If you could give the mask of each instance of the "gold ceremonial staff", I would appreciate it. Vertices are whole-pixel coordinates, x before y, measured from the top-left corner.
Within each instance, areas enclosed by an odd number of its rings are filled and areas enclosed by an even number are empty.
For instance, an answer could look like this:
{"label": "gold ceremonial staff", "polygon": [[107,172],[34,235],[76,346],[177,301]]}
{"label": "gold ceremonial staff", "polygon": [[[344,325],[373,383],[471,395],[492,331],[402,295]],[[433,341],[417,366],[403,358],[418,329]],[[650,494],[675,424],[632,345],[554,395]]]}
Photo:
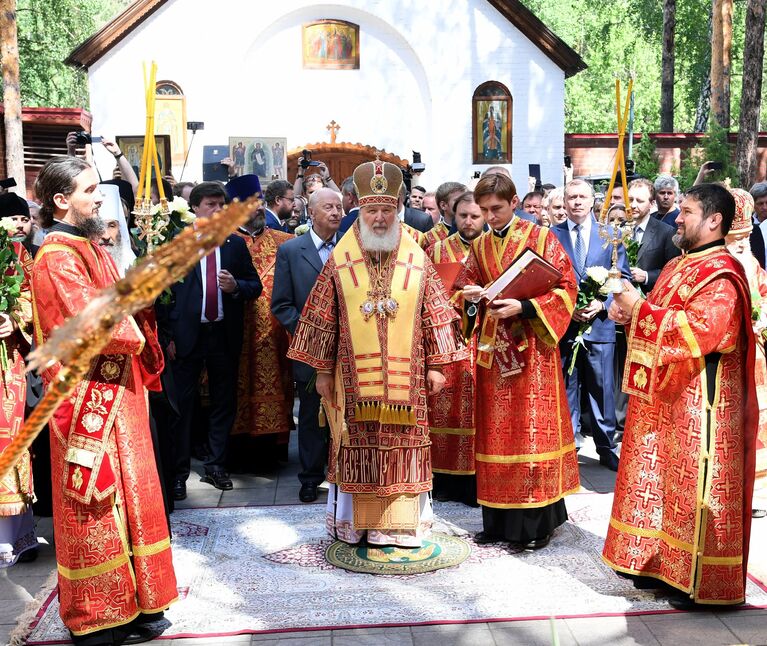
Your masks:
{"label": "gold ceremonial staff", "polygon": [[[624,110],[621,114],[621,103],[620,80],[616,78],[615,86],[616,96],[616,106],[618,133],[618,145],[611,179],[598,220],[599,224],[599,235],[605,242],[604,247],[612,244],[612,265],[608,273],[608,279],[604,286],[605,291],[612,293],[620,293],[624,290],[621,278],[621,270],[617,267],[618,251],[618,246],[626,241],[632,235],[635,224],[629,203],[624,152],[624,140],[629,114],[630,103],[633,86],[633,77],[629,81]],[[610,208],[610,200],[617,176],[620,171],[621,176],[626,217],[626,221],[619,221],[616,217],[612,222],[608,216]]]}
{"label": "gold ceremonial staff", "polygon": [[28,356],[28,370],[44,370],[60,362],[62,366],[41,400],[11,443],[0,455],[0,480],[6,476],[48,421],[58,406],[72,391],[87,372],[91,362],[110,339],[113,329],[125,318],[152,304],[166,288],[185,277],[201,259],[224,242],[229,235],[249,218],[260,202],[256,197],[242,203],[235,201],[211,217],[198,219],[170,242],[160,247],[152,254],[145,257],[118,282],[105,289],[80,312],[55,330],[48,341]]}

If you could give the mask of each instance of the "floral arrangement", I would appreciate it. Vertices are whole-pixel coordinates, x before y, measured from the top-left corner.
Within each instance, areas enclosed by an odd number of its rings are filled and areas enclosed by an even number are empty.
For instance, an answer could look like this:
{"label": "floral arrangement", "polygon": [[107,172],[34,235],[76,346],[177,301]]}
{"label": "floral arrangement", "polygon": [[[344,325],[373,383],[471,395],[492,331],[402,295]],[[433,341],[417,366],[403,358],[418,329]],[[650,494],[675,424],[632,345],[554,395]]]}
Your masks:
{"label": "floral arrangement", "polygon": [[302,224],[295,228],[294,234],[297,236],[302,235],[308,232],[310,228],[310,224]]}
{"label": "floral arrangement", "polygon": [[752,311],[751,309],[754,332],[763,340],[767,340],[767,298],[762,298],[758,291],[759,290],[752,290]]}
{"label": "floral arrangement", "polygon": [[[16,252],[14,248],[12,235],[16,232],[16,226],[0,219],[0,315],[12,317],[15,306],[21,294],[21,286],[24,277],[23,270]],[[0,340],[0,368],[4,374],[9,369],[9,359],[5,340]]]}
{"label": "floral arrangement", "polygon": [[137,226],[132,232],[139,256],[143,256],[152,251],[159,246],[171,240],[182,231],[185,227],[194,222],[196,216],[191,211],[187,202],[182,197],[176,197],[171,201],[152,206],[148,214],[135,216]]}
{"label": "floral arrangement", "polygon": [[[608,269],[601,266],[594,266],[586,268],[586,277],[580,284],[575,306],[576,310],[588,307],[593,300],[606,301],[608,293],[605,289],[605,285],[608,279]],[[573,351],[568,371],[568,375],[572,375],[575,365],[578,352],[581,347],[585,347],[584,336],[590,332],[592,327],[592,322],[588,321],[583,321],[580,325],[573,344]]]}

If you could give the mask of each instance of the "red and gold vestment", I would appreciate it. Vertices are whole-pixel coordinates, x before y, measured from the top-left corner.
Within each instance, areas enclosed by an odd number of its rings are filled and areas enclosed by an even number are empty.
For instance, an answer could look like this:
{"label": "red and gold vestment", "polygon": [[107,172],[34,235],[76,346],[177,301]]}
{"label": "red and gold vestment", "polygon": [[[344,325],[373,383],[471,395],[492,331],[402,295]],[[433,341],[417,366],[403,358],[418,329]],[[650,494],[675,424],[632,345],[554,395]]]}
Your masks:
{"label": "red and gold vestment", "polygon": [[253,236],[240,229],[237,233],[245,240],[263,286],[262,296],[246,305],[244,319],[244,333],[239,372],[237,417],[231,435],[246,434],[254,436],[278,433],[284,434],[284,442],[287,442],[293,418],[293,379],[287,352],[289,341],[287,333],[271,313],[270,306],[277,249],[283,242],[295,236],[266,227],[261,234]]}
{"label": "red and gold vestment", "polygon": [[[446,365],[442,370],[447,382],[438,394],[428,397],[429,428],[431,437],[432,470],[436,473],[459,475],[470,475],[475,473],[474,457],[475,443],[475,425],[474,420],[476,367],[474,361],[475,344],[473,338],[469,345],[470,355],[462,361]],[[427,253],[433,263],[458,262],[465,262],[471,253],[470,246],[462,241],[458,232],[428,248]],[[458,292],[451,296],[451,303],[459,312],[463,312],[463,300]]]}
{"label": "red and gold vestment", "polygon": [[533,318],[492,319],[481,306],[477,362],[476,452],[477,499],[482,506],[499,509],[541,508],[552,504],[579,489],[578,466],[572,427],[569,415],[558,344],[570,323],[577,292],[576,280],[567,254],[551,231],[514,216],[504,237],[488,231],[473,241],[472,252],[464,272],[458,279],[459,286],[470,284],[485,286],[494,281],[525,248],[533,249],[562,273],[562,279],[548,292],[530,301],[536,313]]}
{"label": "red and gold vestment", "polygon": [[[159,613],[177,598],[168,529],[149,429],[146,385],[155,386],[163,365],[153,319],[142,312],[121,322],[115,329],[110,342],[93,362],[87,375],[68,400],[61,404],[50,420],[52,487],[60,611],[64,623],[75,636],[126,624],[140,613]],[[118,272],[110,256],[99,246],[82,237],[53,229],[38,252],[32,273],[33,310],[36,343],[42,344],[56,327],[82,310],[99,291],[118,280]],[[56,364],[42,374],[45,385],[54,379],[60,366]]]}
{"label": "red and gold vestment", "polygon": [[606,562],[617,571],[657,578],[687,593],[698,603],[731,604],[744,601],[754,466],[754,447],[758,414],[754,381],[754,347],[748,283],[741,265],[720,244],[689,253],[666,264],[647,300],[639,300],[626,327],[628,350],[623,389],[630,397],[612,513],[603,555]]}
{"label": "red and gold vestment", "polygon": [[450,228],[445,222],[441,220],[431,229],[424,234],[424,239],[423,248],[428,251],[430,247],[444,240],[450,236]]}
{"label": "red and gold vestment", "polygon": [[[329,458],[328,481],[335,483],[341,492],[386,498],[403,494],[415,496],[431,489],[431,461],[426,402],[425,369],[450,363],[467,357],[461,341],[457,315],[448,302],[433,266],[417,243],[409,235],[401,235],[398,247],[379,263],[371,254],[362,250],[359,240],[359,224],[355,225],[339,242],[323,269],[306,303],[288,357],[307,363],[323,373],[339,370],[336,398],[346,417],[342,435],[334,438]],[[388,292],[388,298],[369,297],[376,285]]]}
{"label": "red and gold vestment", "polygon": [[[5,371],[0,370],[0,454],[11,443],[24,422],[26,400],[27,396],[24,357],[29,350],[31,338],[32,306],[29,280],[32,264],[32,258],[20,242],[14,242],[13,247],[19,259],[23,273],[21,292],[13,311],[9,313],[16,323],[17,327],[10,336],[4,339],[6,346],[9,368]],[[25,512],[34,499],[30,452],[26,450],[23,456],[0,483],[0,517],[17,515]]]}

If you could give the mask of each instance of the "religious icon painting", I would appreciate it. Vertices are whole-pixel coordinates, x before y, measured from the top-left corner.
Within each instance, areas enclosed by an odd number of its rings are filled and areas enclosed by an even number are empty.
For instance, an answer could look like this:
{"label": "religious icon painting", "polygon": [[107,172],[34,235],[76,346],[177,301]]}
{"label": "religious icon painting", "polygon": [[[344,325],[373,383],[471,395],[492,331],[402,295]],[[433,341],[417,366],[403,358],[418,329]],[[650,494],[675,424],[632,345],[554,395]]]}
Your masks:
{"label": "religious icon painting", "polygon": [[[139,177],[144,148],[144,136],[116,136],[116,143],[133,168],[137,176]],[[167,134],[155,135],[156,147],[158,154],[160,167],[163,175],[170,173],[172,157],[171,150],[171,136]]]}
{"label": "religious icon painting", "polygon": [[263,187],[267,183],[274,179],[286,179],[287,159],[287,139],[270,137],[235,137],[229,136],[229,156],[234,162],[235,170],[237,175],[252,174],[258,175]]}
{"label": "religious icon painting", "polygon": [[472,101],[473,119],[472,129],[473,163],[478,164],[499,164],[512,163],[512,97],[505,85],[495,81],[489,81],[481,85],[475,90]]}
{"label": "religious icon painting", "polygon": [[322,20],[304,24],[302,28],[302,43],[303,65],[304,69],[326,69],[347,70],[359,69],[360,65],[359,46],[359,25],[341,20]]}

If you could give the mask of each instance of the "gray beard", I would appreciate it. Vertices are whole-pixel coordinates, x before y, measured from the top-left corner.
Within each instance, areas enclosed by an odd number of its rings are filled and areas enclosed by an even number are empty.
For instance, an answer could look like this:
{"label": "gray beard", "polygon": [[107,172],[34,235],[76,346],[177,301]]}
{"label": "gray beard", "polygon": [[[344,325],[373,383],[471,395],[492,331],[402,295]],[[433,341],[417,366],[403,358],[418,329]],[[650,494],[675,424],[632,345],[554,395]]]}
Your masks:
{"label": "gray beard", "polygon": [[123,262],[122,245],[104,245],[104,247],[114,261],[121,276],[123,275]]}
{"label": "gray beard", "polygon": [[389,230],[383,235],[377,235],[365,222],[362,218],[359,218],[360,230],[360,237],[363,249],[369,252],[390,252],[396,249],[399,243],[401,228],[398,219],[394,222]]}

